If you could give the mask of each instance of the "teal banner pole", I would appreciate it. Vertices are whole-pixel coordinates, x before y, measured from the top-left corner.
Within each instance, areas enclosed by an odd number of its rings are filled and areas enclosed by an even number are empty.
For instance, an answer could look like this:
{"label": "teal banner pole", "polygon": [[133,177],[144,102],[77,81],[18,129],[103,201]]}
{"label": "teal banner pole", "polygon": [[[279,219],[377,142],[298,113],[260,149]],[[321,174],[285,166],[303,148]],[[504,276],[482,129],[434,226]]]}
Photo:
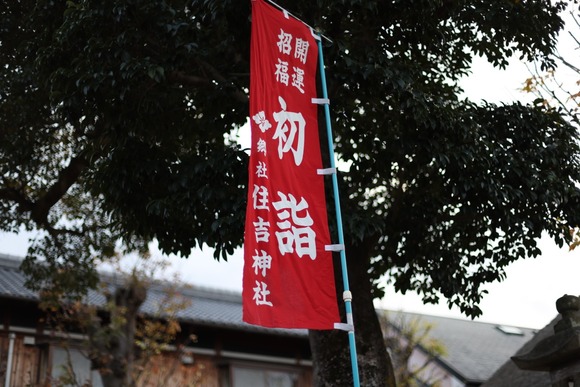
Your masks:
{"label": "teal banner pole", "polygon": [[332,177],[333,191],[337,224],[338,238],[339,245],[343,247],[340,251],[340,256],[343,286],[343,298],[345,305],[347,323],[342,325],[342,329],[348,330],[351,364],[353,376],[353,383],[355,387],[360,387],[357,354],[354,331],[354,326],[352,308],[352,295],[350,291],[345,251],[344,246],[344,238],[337,176],[330,115],[324,62],[323,57],[321,36],[319,33],[318,44],[320,73],[323,98],[326,102],[324,106],[325,117],[330,159],[330,165],[333,170]]}

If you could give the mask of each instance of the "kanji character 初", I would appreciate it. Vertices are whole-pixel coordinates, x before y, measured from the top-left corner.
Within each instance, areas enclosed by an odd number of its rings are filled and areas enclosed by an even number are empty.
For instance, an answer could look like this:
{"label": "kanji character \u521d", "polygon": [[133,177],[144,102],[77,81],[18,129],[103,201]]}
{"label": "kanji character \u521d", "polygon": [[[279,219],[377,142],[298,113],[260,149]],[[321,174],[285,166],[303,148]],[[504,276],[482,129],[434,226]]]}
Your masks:
{"label": "kanji character \u521d", "polygon": [[269,229],[270,223],[265,221],[262,217],[258,217],[258,221],[253,223],[256,242],[269,242]]}
{"label": "kanji character \u521d", "polygon": [[252,266],[256,275],[258,275],[258,272],[261,271],[261,275],[266,278],[267,270],[271,269],[272,257],[266,253],[266,251],[260,249],[260,254],[256,248],[255,251],[255,255],[252,257],[254,261]]}
{"label": "kanji character \u521d", "polygon": [[316,233],[312,229],[313,221],[308,212],[308,204],[303,197],[298,203],[296,199],[292,194],[286,195],[278,190],[279,201],[271,203],[277,212],[278,219],[281,220],[277,225],[280,231],[275,232],[278,243],[278,248],[281,254],[292,253],[295,251],[300,258],[307,254],[312,260],[316,259],[317,254],[315,245]]}
{"label": "kanji character \u521d", "polygon": [[284,84],[288,86],[289,77],[288,70],[288,62],[278,59],[278,63],[274,65],[276,68],[275,72],[276,80],[277,81]]}
{"label": "kanji character \u521d", "polygon": [[278,99],[282,109],[281,111],[273,113],[274,120],[278,123],[273,138],[274,140],[278,139],[278,155],[281,160],[284,154],[291,150],[294,157],[294,162],[298,167],[301,163],[303,158],[304,148],[304,143],[306,122],[301,112],[288,112],[285,100],[279,96]]}
{"label": "kanji character \u521d", "polygon": [[289,53],[290,55],[291,49],[292,35],[283,31],[283,29],[280,29],[280,34],[277,36],[279,40],[278,39],[277,45],[280,53],[288,55]]}
{"label": "kanji character \u521d", "polygon": [[254,189],[252,193],[253,203],[253,209],[265,210],[269,210],[268,203],[269,205],[268,195],[268,191],[267,187],[259,185],[254,184]]}
{"label": "kanji character \u521d", "polygon": [[295,58],[299,59],[302,63],[306,63],[309,45],[309,42],[300,38],[296,38],[294,57]]}
{"label": "kanji character \u521d", "polygon": [[253,300],[255,301],[256,305],[266,305],[271,307],[273,306],[272,302],[268,301],[267,299],[270,292],[267,288],[267,284],[263,282],[259,281],[255,280],[256,287],[253,288],[254,293]]}

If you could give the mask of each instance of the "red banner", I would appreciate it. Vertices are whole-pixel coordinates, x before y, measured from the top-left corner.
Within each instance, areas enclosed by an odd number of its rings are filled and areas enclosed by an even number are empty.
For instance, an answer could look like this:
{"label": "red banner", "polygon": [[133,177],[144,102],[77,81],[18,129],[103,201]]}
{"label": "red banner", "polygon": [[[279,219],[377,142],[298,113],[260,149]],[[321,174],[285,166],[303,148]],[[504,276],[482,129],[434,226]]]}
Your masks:
{"label": "red banner", "polygon": [[317,118],[317,106],[311,102],[316,96],[316,76],[318,56],[317,43],[309,27],[261,0],[252,0],[251,78],[250,83],[251,151],[249,170],[248,201],[245,228],[243,294],[243,318],[245,322],[270,327],[320,329],[333,329],[334,323],[339,321],[331,252],[325,251],[325,246],[330,244],[323,179],[317,172],[322,167]]}

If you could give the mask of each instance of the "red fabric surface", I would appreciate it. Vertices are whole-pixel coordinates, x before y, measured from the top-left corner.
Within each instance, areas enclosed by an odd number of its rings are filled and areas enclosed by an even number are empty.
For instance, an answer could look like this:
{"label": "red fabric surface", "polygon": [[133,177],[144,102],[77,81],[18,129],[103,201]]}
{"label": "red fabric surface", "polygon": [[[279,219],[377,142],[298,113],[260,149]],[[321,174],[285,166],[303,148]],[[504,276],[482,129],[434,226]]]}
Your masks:
{"label": "red fabric surface", "polygon": [[310,101],[316,97],[316,76],[318,56],[317,44],[309,27],[261,0],[253,0],[252,6],[251,74],[250,87],[251,151],[249,170],[248,201],[245,229],[243,295],[243,320],[248,323],[269,327],[320,329],[333,329],[333,324],[339,320],[331,252],[325,251],[325,245],[330,244],[323,179],[316,171],[322,167],[317,118],[317,106]]}

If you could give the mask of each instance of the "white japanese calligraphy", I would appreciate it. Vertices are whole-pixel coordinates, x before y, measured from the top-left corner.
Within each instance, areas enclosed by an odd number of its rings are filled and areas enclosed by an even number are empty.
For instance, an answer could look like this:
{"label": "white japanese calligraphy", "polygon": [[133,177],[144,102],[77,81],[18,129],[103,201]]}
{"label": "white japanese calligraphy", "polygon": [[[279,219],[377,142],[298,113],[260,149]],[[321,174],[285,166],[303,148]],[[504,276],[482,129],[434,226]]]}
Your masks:
{"label": "white japanese calligraphy", "polygon": [[309,42],[300,38],[296,38],[296,43],[295,48],[294,57],[298,59],[303,63],[306,63],[309,45]]}
{"label": "white japanese calligraphy", "polygon": [[252,266],[256,275],[258,275],[258,273],[261,269],[261,276],[266,277],[267,270],[271,269],[272,257],[265,252],[264,250],[260,250],[260,253],[258,253],[258,250],[255,250],[255,255],[252,257],[254,261]]}
{"label": "white japanese calligraphy", "polygon": [[273,112],[274,119],[277,123],[276,131],[273,136],[273,140],[278,139],[278,155],[281,160],[283,158],[283,154],[292,151],[294,158],[294,162],[298,167],[301,163],[303,158],[304,148],[304,142],[306,122],[301,112],[290,112],[286,111],[287,106],[285,100],[280,96],[278,97],[282,110],[279,112]]}
{"label": "white japanese calligraphy", "polygon": [[296,67],[293,67],[294,72],[292,75],[292,86],[296,87],[300,92],[304,94],[304,89],[303,91],[304,83],[304,70],[301,69]]}
{"label": "white japanese calligraphy", "polygon": [[276,69],[275,73],[277,81],[284,84],[288,86],[289,77],[288,70],[288,62],[283,61],[279,59],[278,60],[278,64],[275,65]]}
{"label": "white japanese calligraphy", "polygon": [[291,47],[292,35],[288,33],[286,33],[281,29],[280,28],[280,33],[278,36],[279,42],[278,40],[277,45],[278,47],[280,52],[284,54],[290,54],[291,50]]}
{"label": "white japanese calligraphy", "polygon": [[257,222],[253,222],[256,242],[269,242],[269,228],[270,224],[269,222],[265,222],[263,218],[262,217],[258,217],[258,221]]}
{"label": "white japanese calligraphy", "polygon": [[259,177],[268,178],[267,173],[267,167],[264,161],[259,161],[256,166],[256,176]]}
{"label": "white japanese calligraphy", "polygon": [[255,280],[256,286],[257,287],[253,288],[254,292],[253,300],[255,300],[256,305],[262,305],[273,306],[272,302],[268,301],[267,298],[270,293],[270,292],[267,288],[267,284],[263,282]]}
{"label": "white japanese calligraphy", "polygon": [[261,139],[259,139],[257,143],[257,152],[260,152],[266,154],[267,149],[265,140]]}
{"label": "white japanese calligraphy", "polygon": [[316,259],[317,254],[315,244],[316,234],[312,229],[313,221],[308,212],[308,204],[303,197],[298,203],[296,199],[292,194],[286,195],[278,190],[279,201],[271,203],[278,212],[277,215],[281,221],[276,223],[280,231],[275,232],[277,238],[279,250],[281,254],[296,252],[299,257],[309,255],[312,260]]}
{"label": "white japanese calligraphy", "polygon": [[260,209],[269,210],[268,203],[269,203],[268,198],[268,190],[265,186],[261,186],[254,184],[254,189],[252,194],[253,202],[253,209]]}

